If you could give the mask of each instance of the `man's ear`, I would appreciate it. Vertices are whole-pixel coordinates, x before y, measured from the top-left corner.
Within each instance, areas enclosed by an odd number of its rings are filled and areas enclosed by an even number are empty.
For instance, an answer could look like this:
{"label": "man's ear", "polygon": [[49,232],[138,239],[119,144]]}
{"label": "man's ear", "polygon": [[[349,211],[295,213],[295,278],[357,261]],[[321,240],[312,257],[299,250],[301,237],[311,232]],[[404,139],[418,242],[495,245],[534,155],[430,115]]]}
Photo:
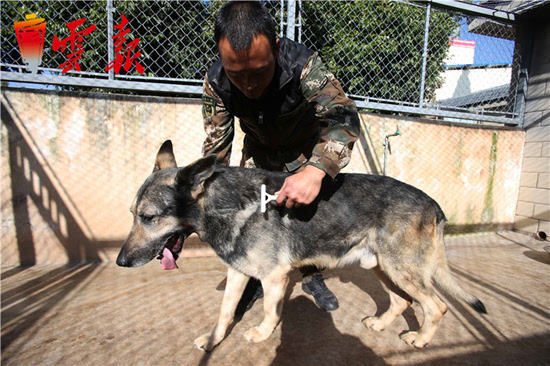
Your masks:
{"label": "man's ear", "polygon": [[278,37],[276,40],[275,47],[275,51],[274,56],[276,60],[279,56],[280,46],[280,40]]}
{"label": "man's ear", "polygon": [[163,169],[177,166],[175,158],[173,151],[173,148],[171,140],[166,140],[163,144],[159,150],[157,154],[154,168],[153,172]]}
{"label": "man's ear", "polygon": [[179,186],[183,186],[187,185],[191,191],[191,195],[196,199],[204,190],[204,182],[211,177],[215,170],[216,167],[217,155],[208,155],[208,156],[198,160],[190,165],[179,171],[176,177],[176,184]]}

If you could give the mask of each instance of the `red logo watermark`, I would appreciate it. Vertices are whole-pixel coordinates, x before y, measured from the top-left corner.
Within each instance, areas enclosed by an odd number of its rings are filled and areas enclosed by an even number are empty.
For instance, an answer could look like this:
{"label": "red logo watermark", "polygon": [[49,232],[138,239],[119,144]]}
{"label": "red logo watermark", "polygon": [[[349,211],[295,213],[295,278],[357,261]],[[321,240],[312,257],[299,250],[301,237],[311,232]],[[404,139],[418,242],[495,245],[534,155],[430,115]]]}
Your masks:
{"label": "red logo watermark", "polygon": [[54,35],[52,47],[55,52],[61,50],[62,54],[69,48],[68,43],[70,47],[69,53],[66,56],[70,59],[59,66],[63,68],[62,74],[64,74],[68,71],[74,69],[81,72],[81,68],[78,61],[81,57],[83,52],[85,51],[82,45],[84,37],[96,29],[96,25],[92,25],[81,31],[77,32],[76,29],[84,23],[87,19],[80,19],[66,24],[70,31],[70,36],[62,40],[55,36]]}
{"label": "red logo watermark", "polygon": [[41,64],[43,51],[46,27],[46,22],[44,18],[37,18],[37,14],[28,14],[25,21],[15,22],[14,26],[19,47],[21,56],[24,63],[28,64],[31,73],[35,74],[39,65]]}
{"label": "red logo watermark", "polygon": [[135,61],[136,70],[141,74],[143,74],[144,70],[141,64],[136,60],[141,54],[141,52],[137,51],[135,53],[131,52],[138,46],[139,38],[137,38],[127,44],[124,50],[124,45],[127,40],[125,37],[130,30],[128,29],[124,29],[128,22],[127,18],[123,15],[121,15],[121,22],[113,27],[119,31],[119,32],[113,37],[116,55],[114,60],[106,67],[105,71],[108,71],[114,68],[115,73],[117,75],[122,65],[124,65],[124,70],[129,71]]}
{"label": "red logo watermark", "polygon": [[[36,74],[39,66],[42,60],[46,28],[46,22],[44,18],[37,18],[37,14],[28,14],[25,21],[15,22],[14,26],[21,55],[23,62],[27,64],[31,73]],[[64,53],[69,60],[60,65],[63,74],[71,70],[81,71],[81,67],[79,61],[85,51],[83,44],[86,36],[96,30],[96,25],[91,25],[79,31],[77,29],[85,23],[86,19],[83,18],[67,23],[66,27],[71,31],[68,37],[61,39],[56,36],[53,37],[52,46],[53,51],[58,51]],[[130,31],[130,29],[125,29],[128,23],[127,18],[121,14],[121,22],[113,27],[119,32],[113,37],[116,55],[114,60],[109,63],[105,70],[107,72],[113,68],[116,75],[122,66],[128,72],[133,66],[140,74],[144,74],[144,67],[136,60],[142,55],[137,49],[139,42],[139,37],[125,45],[127,40],[125,37]]]}

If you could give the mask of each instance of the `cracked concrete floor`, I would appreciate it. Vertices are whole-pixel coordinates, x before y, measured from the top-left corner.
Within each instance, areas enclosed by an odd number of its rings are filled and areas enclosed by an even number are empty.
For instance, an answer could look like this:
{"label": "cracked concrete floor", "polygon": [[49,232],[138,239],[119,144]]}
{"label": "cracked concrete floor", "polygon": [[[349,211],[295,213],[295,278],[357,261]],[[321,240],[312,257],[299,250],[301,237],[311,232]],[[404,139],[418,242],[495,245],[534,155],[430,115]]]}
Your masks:
{"label": "cracked concrete floor", "polygon": [[299,273],[294,271],[286,296],[282,320],[269,340],[258,344],[246,343],[242,333],[262,320],[262,299],[232,327],[226,339],[210,354],[193,348],[193,339],[213,329],[221,302],[225,280],[225,267],[216,257],[180,258],[178,271],[162,271],[157,261],[136,269],[118,268],[115,263],[1,268],[2,365],[358,365],[426,365],[550,365],[550,257],[542,248],[546,244],[519,233],[505,232],[447,238],[447,251],[451,269],[461,286],[482,300],[488,309],[489,315],[479,315],[464,304],[442,295],[450,309],[432,343],[424,350],[414,350],[397,337],[404,330],[417,329],[422,320],[420,308],[415,303],[384,332],[376,333],[366,329],[361,322],[364,317],[385,311],[390,299],[373,273],[354,266],[324,272],[328,287],[339,297],[340,309],[329,314],[316,307],[312,299],[301,290]]}

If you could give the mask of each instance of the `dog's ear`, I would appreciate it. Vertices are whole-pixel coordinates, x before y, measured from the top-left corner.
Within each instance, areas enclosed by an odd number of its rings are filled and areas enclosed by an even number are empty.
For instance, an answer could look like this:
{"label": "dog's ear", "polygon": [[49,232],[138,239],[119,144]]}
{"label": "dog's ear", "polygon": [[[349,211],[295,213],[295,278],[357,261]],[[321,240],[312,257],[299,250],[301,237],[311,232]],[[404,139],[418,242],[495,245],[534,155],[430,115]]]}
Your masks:
{"label": "dog's ear", "polygon": [[177,166],[175,158],[173,151],[173,148],[171,140],[166,140],[163,144],[159,150],[157,154],[154,168],[153,172],[163,169]]}
{"label": "dog's ear", "polygon": [[216,155],[210,155],[200,159],[190,165],[179,171],[176,177],[176,184],[179,186],[186,186],[190,187],[192,198],[197,198],[204,190],[204,182],[211,177],[214,172],[216,167],[217,157]]}

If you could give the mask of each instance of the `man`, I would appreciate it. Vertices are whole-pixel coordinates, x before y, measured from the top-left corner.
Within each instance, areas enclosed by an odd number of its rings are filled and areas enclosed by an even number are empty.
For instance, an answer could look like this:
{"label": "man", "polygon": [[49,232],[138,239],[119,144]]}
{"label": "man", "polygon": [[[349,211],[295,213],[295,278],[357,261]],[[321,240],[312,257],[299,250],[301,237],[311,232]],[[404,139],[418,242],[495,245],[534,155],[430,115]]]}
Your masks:
{"label": "man", "polygon": [[[332,179],[349,162],[353,145],[359,134],[359,120],[354,103],[346,97],[340,84],[322,63],[317,53],[295,42],[285,39],[277,39],[274,21],[260,1],[244,2],[231,1],[225,4],[220,10],[215,22],[215,40],[221,57],[208,70],[203,87],[203,116],[207,137],[203,147],[203,155],[216,154],[221,162],[228,164],[234,135],[234,117],[238,117],[245,136],[241,166],[262,168],[267,170],[292,172],[278,192],[277,204],[290,208],[311,204],[320,192],[323,179]],[[336,310],[338,306],[337,298],[326,286],[322,276],[316,267],[301,268],[303,276],[302,288],[307,293],[313,295],[318,306],[328,311]],[[252,301],[262,294],[258,291]]]}

